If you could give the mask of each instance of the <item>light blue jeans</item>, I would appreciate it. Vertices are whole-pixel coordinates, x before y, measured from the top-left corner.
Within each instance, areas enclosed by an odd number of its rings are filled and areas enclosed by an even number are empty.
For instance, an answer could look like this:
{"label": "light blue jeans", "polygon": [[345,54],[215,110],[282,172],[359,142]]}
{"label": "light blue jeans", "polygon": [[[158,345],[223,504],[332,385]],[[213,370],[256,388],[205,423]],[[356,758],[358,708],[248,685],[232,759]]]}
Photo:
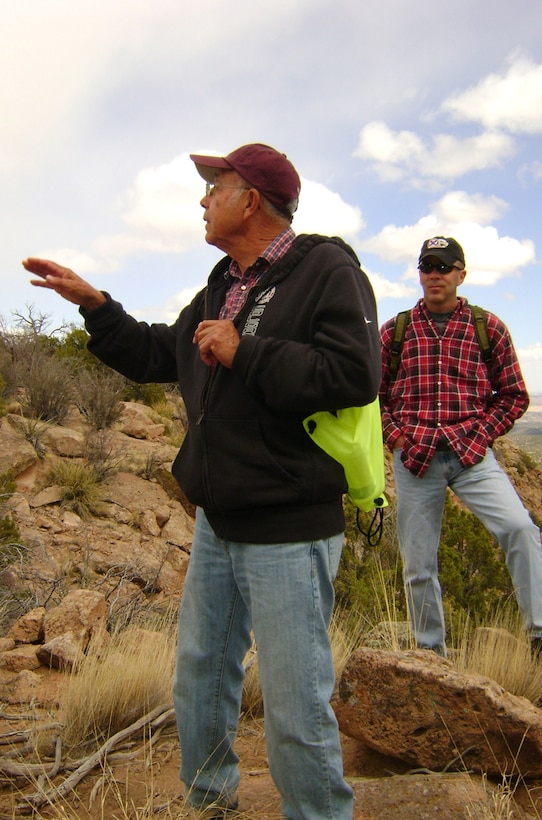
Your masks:
{"label": "light blue jeans", "polygon": [[446,655],[444,617],[440,584],[438,578],[438,553],[447,486],[451,489],[497,539],[504,553],[526,629],[534,636],[542,636],[542,550],[539,530],[533,523],[509,479],[499,465],[492,450],[488,449],[483,461],[469,468],[463,468],[452,451],[436,452],[425,475],[420,479],[406,469],[400,459],[400,450],[394,450],[394,475],[398,501],[397,522],[405,585],[413,633],[418,646],[433,649],[440,654]]}
{"label": "light blue jeans", "polygon": [[234,750],[244,677],[243,660],[251,644],[252,627],[258,651],[258,663],[264,704],[266,744],[271,775],[281,795],[283,816],[292,820],[352,820],[353,792],[344,779],[338,726],[330,701],[334,686],[334,672],[328,632],[334,601],[333,581],[338,568],[343,540],[342,534],[317,542],[268,545],[226,542],[216,537],[202,510],[198,509],[189,567],[184,586],[179,619],[177,663],[173,692],[181,750],[181,779],[185,785],[187,803],[196,807],[230,802],[239,784],[238,757]]}

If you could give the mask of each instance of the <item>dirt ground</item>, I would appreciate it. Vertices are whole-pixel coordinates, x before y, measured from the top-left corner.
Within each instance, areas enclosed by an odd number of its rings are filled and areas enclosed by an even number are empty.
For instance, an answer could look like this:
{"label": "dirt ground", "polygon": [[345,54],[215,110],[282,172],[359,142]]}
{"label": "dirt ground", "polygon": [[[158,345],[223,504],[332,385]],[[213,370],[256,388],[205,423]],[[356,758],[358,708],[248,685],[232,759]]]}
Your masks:
{"label": "dirt ground", "polygon": [[[452,773],[447,774],[411,772],[409,766],[396,759],[383,757],[354,739],[342,736],[345,773],[355,792],[354,820],[448,820],[464,817],[488,820],[512,817],[516,820],[542,817],[542,784],[530,784],[528,792],[524,787],[517,787],[514,796],[514,813],[503,813],[503,791],[479,778],[471,778],[468,774]],[[113,760],[89,773],[78,785],[75,792],[34,813],[27,811],[24,815],[45,820],[146,820],[152,818],[167,820],[191,816],[183,806],[178,775],[180,756],[174,725],[169,725],[152,750],[138,742],[132,747],[123,748],[121,753],[134,756],[124,761]],[[262,720],[254,720],[241,723],[237,745],[242,776],[239,794],[240,819],[248,820],[281,820],[280,799],[269,774]],[[13,807],[24,804],[23,795],[36,792],[36,783],[1,776],[0,803],[0,819],[24,816]],[[3,720],[0,715],[1,756],[9,755],[8,732],[16,732],[20,727],[16,722]],[[65,772],[53,781],[57,787],[69,774]],[[44,786],[48,789],[52,784],[45,779]],[[508,794],[506,805],[508,811],[511,805]]]}

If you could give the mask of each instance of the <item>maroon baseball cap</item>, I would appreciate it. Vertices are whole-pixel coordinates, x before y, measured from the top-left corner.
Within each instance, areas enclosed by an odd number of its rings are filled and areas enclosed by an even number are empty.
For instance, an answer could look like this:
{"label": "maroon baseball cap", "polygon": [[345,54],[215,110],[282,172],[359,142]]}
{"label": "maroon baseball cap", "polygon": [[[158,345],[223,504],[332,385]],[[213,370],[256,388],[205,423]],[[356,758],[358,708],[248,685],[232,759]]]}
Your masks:
{"label": "maroon baseball cap", "polygon": [[280,211],[291,217],[297,208],[301,184],[298,173],[286,156],[268,145],[255,143],[242,146],[224,157],[190,154],[200,175],[208,182],[214,182],[217,172],[223,170],[234,170],[273,204]]}

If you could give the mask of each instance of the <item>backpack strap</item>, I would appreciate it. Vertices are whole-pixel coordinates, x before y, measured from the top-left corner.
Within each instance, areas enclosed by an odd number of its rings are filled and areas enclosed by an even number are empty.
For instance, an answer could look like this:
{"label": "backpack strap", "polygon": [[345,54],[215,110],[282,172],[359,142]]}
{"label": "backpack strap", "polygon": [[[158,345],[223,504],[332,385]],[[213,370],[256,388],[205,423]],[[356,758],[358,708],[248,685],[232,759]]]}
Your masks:
{"label": "backpack strap", "polygon": [[492,355],[492,351],[487,328],[487,321],[485,311],[480,307],[476,305],[469,305],[474,326],[478,342],[481,352],[483,360],[488,370],[488,374],[490,374]]}
{"label": "backpack strap", "polygon": [[[471,319],[474,326],[482,358],[490,375],[490,371],[492,358],[492,350],[487,328],[487,319],[484,309],[476,305],[468,305],[471,313]],[[406,331],[411,315],[411,310],[406,310],[397,314],[395,321],[391,345],[390,372],[395,375],[398,369]]]}
{"label": "backpack strap", "polygon": [[411,314],[411,310],[406,310],[397,314],[395,322],[391,346],[390,371],[393,375],[397,372],[399,364],[405,336],[407,326],[410,321]]}

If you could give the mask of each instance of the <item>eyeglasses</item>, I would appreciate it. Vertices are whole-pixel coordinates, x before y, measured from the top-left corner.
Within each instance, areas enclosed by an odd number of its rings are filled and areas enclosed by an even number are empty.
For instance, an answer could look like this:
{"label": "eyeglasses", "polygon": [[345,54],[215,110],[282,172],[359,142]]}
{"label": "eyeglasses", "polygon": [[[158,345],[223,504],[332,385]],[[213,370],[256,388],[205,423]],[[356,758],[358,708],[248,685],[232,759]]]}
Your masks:
{"label": "eyeglasses", "polygon": [[214,183],[206,182],[205,196],[210,197],[215,189],[224,188],[228,188],[242,190],[250,190],[250,188],[246,186],[230,185],[218,183]]}
{"label": "eyeglasses", "polygon": [[453,265],[447,265],[443,263],[439,263],[439,264],[428,262],[418,264],[418,269],[421,273],[426,274],[430,274],[434,270],[442,274],[447,274],[454,270],[462,270],[464,268]]}

